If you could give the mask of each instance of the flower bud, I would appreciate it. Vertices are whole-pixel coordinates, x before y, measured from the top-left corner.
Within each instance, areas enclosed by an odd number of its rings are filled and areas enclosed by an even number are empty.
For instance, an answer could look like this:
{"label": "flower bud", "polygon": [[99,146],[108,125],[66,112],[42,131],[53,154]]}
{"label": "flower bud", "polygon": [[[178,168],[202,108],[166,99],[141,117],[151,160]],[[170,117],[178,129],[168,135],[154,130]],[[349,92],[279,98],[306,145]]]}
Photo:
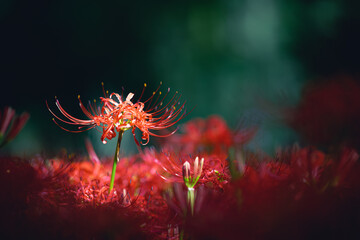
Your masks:
{"label": "flower bud", "polygon": [[202,171],[204,160],[204,158],[202,158],[200,164],[200,168],[199,165],[199,159],[197,156],[194,162],[194,179],[196,179],[200,178]]}
{"label": "flower bud", "polygon": [[186,185],[190,180],[190,164],[187,160],[183,165],[182,170],[183,178]]}

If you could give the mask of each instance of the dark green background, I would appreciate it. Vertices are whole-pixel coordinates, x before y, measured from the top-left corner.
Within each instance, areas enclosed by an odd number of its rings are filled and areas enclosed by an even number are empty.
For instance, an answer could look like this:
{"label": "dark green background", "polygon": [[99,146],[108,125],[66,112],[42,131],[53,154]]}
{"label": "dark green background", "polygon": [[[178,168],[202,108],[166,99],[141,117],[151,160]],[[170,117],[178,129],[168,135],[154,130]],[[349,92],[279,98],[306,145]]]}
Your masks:
{"label": "dark green background", "polygon": [[[102,97],[101,82],[111,91],[121,92],[122,85],[126,92],[140,92],[145,81],[154,90],[162,80],[164,86],[182,93],[189,109],[196,108],[184,121],[197,117],[205,117],[212,114],[218,114],[224,117],[233,129],[241,121],[249,125],[259,124],[261,128],[256,138],[251,142],[250,147],[270,152],[277,146],[291,144],[298,140],[295,133],[279,121],[277,114],[270,110],[273,105],[293,105],[299,101],[303,87],[310,82],[326,79],[339,74],[345,74],[357,77],[359,72],[360,26],[359,2],[328,0],[318,1],[255,0],[151,1],[109,1],[79,0],[53,1],[1,0],[0,5],[0,50],[1,108],[8,105],[20,112],[25,110],[31,113],[31,119],[16,140],[2,150],[7,153],[19,155],[31,155],[36,153],[55,154],[65,147],[70,152],[84,152],[83,140],[88,134],[100,155],[111,155],[113,151],[113,141],[103,147],[95,130],[87,133],[73,134],[61,130],[51,121],[52,117],[46,109],[45,100],[55,107],[53,99],[57,96],[65,108],[78,117],[83,116],[78,108],[77,95],[81,95],[84,100]],[[128,152],[137,152],[130,134],[126,135],[122,148]]]}

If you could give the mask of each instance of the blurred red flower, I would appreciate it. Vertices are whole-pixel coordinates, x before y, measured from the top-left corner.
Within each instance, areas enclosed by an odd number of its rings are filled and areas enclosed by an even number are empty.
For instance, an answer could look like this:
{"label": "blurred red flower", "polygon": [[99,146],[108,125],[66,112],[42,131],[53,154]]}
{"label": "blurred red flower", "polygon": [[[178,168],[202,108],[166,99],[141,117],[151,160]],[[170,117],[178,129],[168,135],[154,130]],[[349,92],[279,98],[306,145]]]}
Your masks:
{"label": "blurred red flower", "polygon": [[2,113],[0,111],[0,147],[5,145],[7,143],[14,139],[24,127],[31,115],[26,112],[23,113],[19,116],[16,115],[14,110],[10,107],[5,107],[5,108]]}
{"label": "blurred red flower", "polygon": [[179,151],[190,153],[195,153],[203,151],[214,153],[227,153],[230,146],[237,145],[241,145],[247,143],[256,133],[256,128],[246,129],[241,129],[233,132],[227,125],[224,119],[214,114],[206,119],[199,118],[189,121],[184,125],[182,134],[176,134],[170,137],[164,145],[174,148],[180,148]]}

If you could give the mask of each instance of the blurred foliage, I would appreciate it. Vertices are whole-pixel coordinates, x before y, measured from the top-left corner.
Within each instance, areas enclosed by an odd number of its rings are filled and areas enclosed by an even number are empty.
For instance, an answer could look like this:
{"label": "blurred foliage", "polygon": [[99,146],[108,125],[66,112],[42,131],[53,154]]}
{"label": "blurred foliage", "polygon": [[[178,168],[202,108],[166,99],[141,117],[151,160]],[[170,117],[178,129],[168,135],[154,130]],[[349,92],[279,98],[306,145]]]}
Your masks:
{"label": "blurred foliage", "polygon": [[[72,134],[63,131],[54,125],[46,108],[45,100],[51,101],[57,95],[64,107],[76,116],[81,117],[76,96],[81,93],[82,98],[91,100],[102,95],[101,82],[111,91],[121,92],[123,86],[126,92],[140,93],[144,82],[155,89],[161,80],[167,86],[182,93],[188,104],[188,109],[196,108],[187,118],[200,117],[216,114],[223,116],[234,129],[240,122],[257,123],[262,126],[258,135],[249,147],[272,151],[276,146],[297,141],[296,134],[278,120],[278,116],[267,107],[276,104],[291,106],[299,101],[304,84],[328,76],[339,74],[358,75],[359,37],[359,3],[353,1],[327,0],[316,1],[252,0],[243,1],[233,0],[165,1],[161,0],[153,1],[45,1],[5,0],[0,2],[1,54],[1,68],[0,77],[5,84],[1,98],[1,106],[7,105],[30,112],[32,117],[23,132],[7,150],[19,154],[28,154],[42,152],[56,152],[63,147],[72,151],[85,150],[83,140],[88,133]],[[94,148],[106,155],[112,155],[100,145]],[[94,143],[102,144],[89,132]],[[128,148],[137,150],[130,141]]]}

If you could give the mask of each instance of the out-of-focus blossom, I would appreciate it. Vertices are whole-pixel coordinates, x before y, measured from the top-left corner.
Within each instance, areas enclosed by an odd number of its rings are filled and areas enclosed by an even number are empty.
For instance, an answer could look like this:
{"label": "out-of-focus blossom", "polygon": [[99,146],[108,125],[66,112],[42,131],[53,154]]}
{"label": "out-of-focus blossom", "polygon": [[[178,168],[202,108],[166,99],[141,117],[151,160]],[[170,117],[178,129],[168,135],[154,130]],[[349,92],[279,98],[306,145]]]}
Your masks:
{"label": "out-of-focus blossom", "polygon": [[201,161],[199,167],[199,157],[196,158],[193,165],[193,169],[191,169],[189,161],[185,160],[191,157],[180,157],[175,154],[173,154],[166,152],[164,152],[158,156],[160,157],[156,159],[154,163],[160,166],[160,169],[162,169],[162,173],[158,173],[160,177],[167,182],[184,182],[188,186],[192,186],[196,184],[198,180],[202,178],[204,174],[202,170],[204,162],[204,157]]}
{"label": "out-of-focus blossom", "polygon": [[[163,194],[166,201],[171,210],[177,215],[185,218],[189,216],[188,214],[191,210],[192,215],[196,214],[200,212],[203,205],[206,200],[207,193],[207,189],[202,185],[197,188],[194,196],[193,203],[189,202],[189,189],[182,184],[178,183],[173,183],[170,188],[167,189]],[[190,205],[193,204],[193,206]]]}
{"label": "out-of-focus blossom", "polygon": [[94,164],[99,163],[100,163],[100,161],[96,153],[90,140],[87,138],[85,141],[86,148],[89,156],[89,158]]}
{"label": "out-of-focus blossom", "polygon": [[307,143],[323,147],[340,148],[344,144],[349,147],[360,149],[360,128],[358,123],[360,122],[360,83],[349,77],[341,77],[343,76],[332,79],[328,79],[316,84],[308,85],[305,90],[299,105],[287,112],[287,121],[303,138]]}
{"label": "out-of-focus blossom", "polygon": [[[110,230],[116,237],[128,239],[120,225],[110,225],[114,221],[120,221],[127,228],[134,225],[138,231],[145,234],[147,239],[167,239],[171,238],[196,239],[237,239],[240,235],[247,239],[281,238],[308,239],[320,228],[319,233],[344,234],[344,232],[357,233],[357,226],[354,220],[358,218],[357,204],[360,194],[358,153],[354,150],[345,148],[342,152],[331,154],[311,148],[294,147],[288,150],[279,151],[274,158],[259,154],[243,154],[242,174],[237,178],[231,178],[225,156],[216,154],[200,155],[197,162],[189,156],[180,158],[173,152],[158,153],[153,148],[136,155],[122,158],[117,169],[116,191],[110,192],[108,183],[111,166],[108,161],[92,162],[86,157],[77,156],[69,163],[68,154],[51,159],[43,159],[39,154],[28,162],[20,159],[11,159],[1,158],[0,165],[3,193],[0,198],[2,214],[9,220],[11,230],[18,228],[17,222],[25,222],[24,227],[31,226],[29,230],[32,234],[35,226],[41,234],[55,237],[64,230],[70,235],[90,238],[96,236],[106,236]],[[199,175],[194,194],[193,214],[191,204],[187,198],[189,188]],[[89,217],[98,217],[92,224],[89,230]],[[191,185],[184,185],[184,177]],[[205,159],[201,170],[201,158]],[[167,181],[163,181],[159,175],[164,176]],[[128,222],[135,217],[136,222]],[[49,228],[43,228],[45,222]]]}
{"label": "out-of-focus blossom", "polygon": [[305,184],[312,185],[318,183],[326,166],[325,154],[322,152],[317,150],[313,150],[308,148],[304,148],[292,152],[291,161],[292,171],[295,175],[295,177]]}
{"label": "out-of-focus blossom", "polygon": [[10,107],[5,107],[4,111],[2,112],[1,117],[0,132],[2,136],[6,133],[11,122],[12,121],[15,114],[15,111]]}
{"label": "out-of-focus blossom", "polygon": [[[208,188],[215,189],[222,188],[229,182],[230,178],[230,173],[228,167],[228,163],[226,160],[226,155],[203,155],[202,158],[207,159],[203,162],[199,163],[196,168],[196,160],[192,161],[189,156],[180,156],[176,154],[168,152],[163,152],[156,157],[154,162],[159,166],[161,171],[158,172],[160,177],[167,182],[184,182],[184,173],[191,171],[190,172],[190,182],[187,182],[191,185],[192,181],[198,177],[200,178],[196,181],[199,184],[204,185]],[[191,166],[190,162],[193,163],[193,167],[183,169],[187,166]],[[203,171],[198,171],[201,166]],[[196,178],[194,178],[196,174]]]}
{"label": "out-of-focus blossom", "polygon": [[169,146],[176,150],[177,149],[181,152],[194,153],[204,151],[212,153],[228,152],[229,147],[236,145],[242,145],[249,141],[256,133],[256,128],[246,129],[246,128],[233,131],[228,127],[224,119],[214,114],[206,119],[197,118],[187,123],[183,126],[183,134],[176,134],[170,137],[164,145]]}
{"label": "out-of-focus blossom", "polygon": [[335,187],[340,186],[347,185],[346,181],[350,174],[349,174],[352,170],[352,168],[356,168],[356,164],[358,163],[359,155],[355,150],[346,148],[342,152],[340,157],[340,161],[337,162],[337,165],[335,169],[334,175],[334,179],[333,184]]}
{"label": "out-of-focus blossom", "polygon": [[192,215],[194,214],[195,198],[195,191],[194,187],[198,181],[200,179],[203,167],[204,162],[204,158],[202,158],[199,166],[199,159],[197,156],[194,162],[194,167],[193,174],[191,174],[191,170],[190,163],[187,161],[184,163],[182,168],[183,178],[185,184],[188,190],[188,202],[190,206]]}
{"label": "out-of-focus blossom", "polygon": [[206,155],[206,160],[204,163],[203,170],[204,176],[200,180],[200,182],[206,186],[207,188],[216,189],[223,189],[225,185],[229,184],[230,178],[230,174],[228,161],[226,160],[226,156],[218,155],[208,155],[207,157]]}
{"label": "out-of-focus blossom", "polygon": [[10,107],[5,107],[4,111],[1,113],[0,111],[0,147],[3,146],[15,138],[23,128],[26,123],[30,117],[30,116],[31,115],[26,112],[23,113],[19,116],[16,115],[14,110]]}

